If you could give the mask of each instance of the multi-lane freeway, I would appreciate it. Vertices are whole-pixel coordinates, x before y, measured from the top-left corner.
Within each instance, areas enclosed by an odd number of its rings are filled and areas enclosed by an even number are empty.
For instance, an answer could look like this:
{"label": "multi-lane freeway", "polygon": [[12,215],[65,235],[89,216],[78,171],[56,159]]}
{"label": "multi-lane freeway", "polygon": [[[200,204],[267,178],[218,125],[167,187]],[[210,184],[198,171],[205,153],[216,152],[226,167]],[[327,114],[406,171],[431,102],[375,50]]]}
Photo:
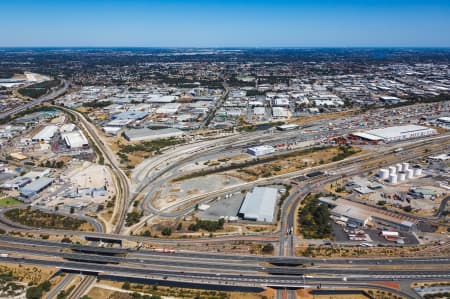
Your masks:
{"label": "multi-lane freeway", "polygon": [[[168,254],[150,250],[134,250],[108,247],[104,248],[52,242],[41,240],[0,236],[0,252],[8,253],[0,261],[10,263],[43,265],[88,274],[69,297],[80,298],[95,281],[95,275],[108,275],[134,280],[149,279],[175,283],[180,282],[201,285],[248,287],[260,287],[269,286],[289,290],[285,293],[278,292],[277,297],[295,298],[294,288],[309,286],[368,286],[369,283],[383,281],[421,281],[450,279],[450,259],[446,257],[373,259],[315,259],[295,257],[295,236],[291,228],[295,226],[296,208],[301,198],[327,183],[346,175],[358,174],[378,167],[384,163],[392,163],[388,157],[393,154],[394,149],[401,146],[404,152],[395,162],[412,159],[425,154],[417,152],[425,146],[431,146],[426,155],[448,149],[450,135],[446,134],[390,145],[381,146],[375,151],[348,158],[341,161],[236,185],[191,197],[161,209],[154,206],[152,202],[154,195],[164,184],[177,177],[186,167],[207,157],[235,155],[251,144],[275,144],[286,141],[301,142],[323,138],[323,132],[312,133],[295,131],[281,132],[275,135],[265,132],[257,132],[234,135],[176,146],[155,157],[146,160],[134,170],[130,179],[125,174],[118,162],[115,155],[98,134],[97,128],[79,112],[59,106],[57,108],[69,114],[86,134],[97,152],[114,174],[117,193],[112,225],[105,227],[106,232],[100,232],[104,228],[97,227],[98,232],[86,232],[43,230],[38,232],[52,234],[67,234],[123,240],[142,241],[163,244],[244,241],[270,242],[278,245],[277,256],[228,255],[224,254],[180,251]],[[191,211],[196,203],[209,200],[227,193],[248,189],[257,185],[287,182],[313,171],[328,173],[327,177],[309,178],[292,187],[290,194],[281,206],[280,224],[276,232],[268,235],[232,236],[192,239],[167,239],[130,236],[124,226],[125,217],[130,205],[140,194],[146,193],[140,207],[151,214],[161,217],[179,217]],[[57,97],[66,92],[69,83],[63,81],[63,86],[47,95],[16,109],[0,114],[0,120]],[[68,284],[73,276],[70,275],[50,293],[50,299]],[[327,133],[340,135],[347,132],[349,128],[341,128]],[[18,225],[13,230],[28,232],[29,228]],[[428,218],[408,215],[418,220],[429,220]],[[3,225],[15,226],[5,220]],[[401,293],[407,297],[414,295]]]}
{"label": "multi-lane freeway", "polygon": [[57,98],[66,93],[69,86],[69,84],[66,80],[62,80],[62,82],[61,86],[54,90],[53,90],[49,93],[27,103],[16,107],[7,111],[0,113],[0,119],[3,119],[12,116],[21,112],[39,105],[43,103]]}

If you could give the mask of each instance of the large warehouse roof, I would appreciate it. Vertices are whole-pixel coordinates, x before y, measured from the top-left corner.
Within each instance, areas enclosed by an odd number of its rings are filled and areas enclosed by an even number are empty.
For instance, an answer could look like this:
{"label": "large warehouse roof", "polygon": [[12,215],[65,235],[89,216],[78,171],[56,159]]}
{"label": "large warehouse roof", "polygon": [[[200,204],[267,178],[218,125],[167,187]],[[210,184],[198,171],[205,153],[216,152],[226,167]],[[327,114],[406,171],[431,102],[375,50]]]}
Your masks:
{"label": "large warehouse roof", "polygon": [[50,185],[53,181],[53,179],[48,177],[42,177],[28,184],[22,188],[20,190],[21,195],[28,197],[32,196],[35,194],[40,192]]}
{"label": "large warehouse roof", "polygon": [[145,128],[141,129],[131,129],[125,132],[124,135],[127,140],[132,141],[139,141],[159,139],[163,138],[176,137],[182,136],[184,134],[183,131],[177,129],[171,128],[155,130]]}
{"label": "large warehouse roof", "polygon": [[62,137],[69,148],[80,148],[88,145],[88,141],[87,139],[81,131],[74,131],[72,132],[64,133],[63,132]]}
{"label": "large warehouse roof", "polygon": [[390,141],[420,137],[437,133],[434,129],[423,126],[415,125],[404,125],[402,126],[395,126],[378,129],[369,130],[364,132],[353,133],[353,135],[366,139],[371,140],[379,140]]}
{"label": "large warehouse roof", "polygon": [[143,119],[149,114],[148,112],[138,111],[126,111],[128,112],[124,112],[117,114],[113,115],[112,118],[116,120],[139,120]]}
{"label": "large warehouse roof", "polygon": [[273,188],[265,187],[255,187],[252,191],[247,194],[243,202],[239,211],[239,215],[245,219],[250,220],[262,221],[267,222],[273,222],[274,214],[277,198],[277,189]]}
{"label": "large warehouse roof", "polygon": [[55,125],[50,125],[45,127],[33,137],[32,136],[32,140],[37,141],[50,141],[50,140],[58,130],[58,127]]}

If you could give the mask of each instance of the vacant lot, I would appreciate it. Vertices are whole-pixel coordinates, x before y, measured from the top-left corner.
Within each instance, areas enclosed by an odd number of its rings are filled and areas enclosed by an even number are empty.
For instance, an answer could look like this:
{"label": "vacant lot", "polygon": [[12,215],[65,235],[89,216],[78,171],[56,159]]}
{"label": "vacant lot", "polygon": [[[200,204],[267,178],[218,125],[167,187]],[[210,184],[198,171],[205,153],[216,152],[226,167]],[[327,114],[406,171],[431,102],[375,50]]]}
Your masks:
{"label": "vacant lot", "polygon": [[269,177],[289,173],[313,166],[337,161],[359,152],[361,150],[353,148],[327,147],[325,148],[317,148],[302,150],[280,155],[280,157],[272,161],[252,166],[244,167],[229,172],[230,175],[237,177],[246,181],[252,181],[264,177]]}
{"label": "vacant lot", "polygon": [[20,224],[32,227],[45,228],[58,229],[75,230],[92,231],[94,230],[91,224],[83,220],[65,216],[43,212],[39,210],[33,210],[30,208],[24,209],[13,209],[6,212],[5,216],[12,221],[20,223]]}
{"label": "vacant lot", "polygon": [[22,204],[22,202],[17,200],[13,198],[5,197],[7,198],[1,198],[0,201],[0,207],[10,206],[14,205],[18,205]]}

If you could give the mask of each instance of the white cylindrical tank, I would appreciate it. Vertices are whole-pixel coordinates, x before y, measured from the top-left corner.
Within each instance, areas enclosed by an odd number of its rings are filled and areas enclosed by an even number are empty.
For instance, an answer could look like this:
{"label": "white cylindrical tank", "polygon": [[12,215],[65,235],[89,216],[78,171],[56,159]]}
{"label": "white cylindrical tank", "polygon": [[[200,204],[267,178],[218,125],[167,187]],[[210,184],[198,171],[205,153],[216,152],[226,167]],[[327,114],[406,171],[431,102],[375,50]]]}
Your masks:
{"label": "white cylindrical tank", "polygon": [[387,169],[382,168],[384,169],[380,169],[378,175],[381,179],[386,180],[384,179],[388,179],[389,175],[389,170]]}
{"label": "white cylindrical tank", "polygon": [[420,168],[415,168],[414,171],[414,176],[421,176],[422,174],[422,169]]}
{"label": "white cylindrical tank", "polygon": [[398,179],[401,183],[401,181],[405,181],[406,177],[406,173],[404,172],[400,172],[398,175]]}
{"label": "white cylindrical tank", "polygon": [[406,172],[409,168],[409,163],[404,162],[403,164],[402,162],[403,167],[403,171],[405,171]]}
{"label": "white cylindrical tank", "polygon": [[407,173],[406,171],[407,175],[407,179],[412,179],[414,177],[413,172],[413,170],[412,169],[408,169]]}
{"label": "white cylindrical tank", "polygon": [[395,174],[390,174],[389,177],[389,182],[392,184],[397,184],[397,175]]}
{"label": "white cylindrical tank", "polygon": [[399,172],[403,170],[402,165],[403,164],[398,163],[397,165],[396,163],[396,168],[397,172]]}
{"label": "white cylindrical tank", "polygon": [[390,175],[395,174],[396,174],[396,167],[392,166],[390,166],[389,169],[389,173]]}

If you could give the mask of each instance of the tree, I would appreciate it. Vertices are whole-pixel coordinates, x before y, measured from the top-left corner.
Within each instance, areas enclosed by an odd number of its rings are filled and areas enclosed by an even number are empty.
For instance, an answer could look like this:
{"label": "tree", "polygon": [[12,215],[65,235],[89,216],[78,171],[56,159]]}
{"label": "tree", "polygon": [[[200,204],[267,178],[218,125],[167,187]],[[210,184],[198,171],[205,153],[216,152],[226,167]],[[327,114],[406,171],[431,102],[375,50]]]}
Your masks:
{"label": "tree", "polygon": [[126,290],[130,290],[131,287],[129,282],[127,281],[123,283],[122,288],[122,289]]}
{"label": "tree", "polygon": [[166,227],[161,231],[163,232],[161,232],[163,236],[170,236],[172,233],[172,231],[170,227]]}
{"label": "tree", "polygon": [[182,229],[182,223],[180,222],[177,226],[177,231],[181,231]]}
{"label": "tree", "polygon": [[74,207],[71,207],[70,210],[70,214],[73,214],[75,211]]}
{"label": "tree", "polygon": [[272,243],[267,243],[269,244],[265,244],[262,248],[262,252],[265,254],[269,254],[273,253],[274,249],[274,247]]}

